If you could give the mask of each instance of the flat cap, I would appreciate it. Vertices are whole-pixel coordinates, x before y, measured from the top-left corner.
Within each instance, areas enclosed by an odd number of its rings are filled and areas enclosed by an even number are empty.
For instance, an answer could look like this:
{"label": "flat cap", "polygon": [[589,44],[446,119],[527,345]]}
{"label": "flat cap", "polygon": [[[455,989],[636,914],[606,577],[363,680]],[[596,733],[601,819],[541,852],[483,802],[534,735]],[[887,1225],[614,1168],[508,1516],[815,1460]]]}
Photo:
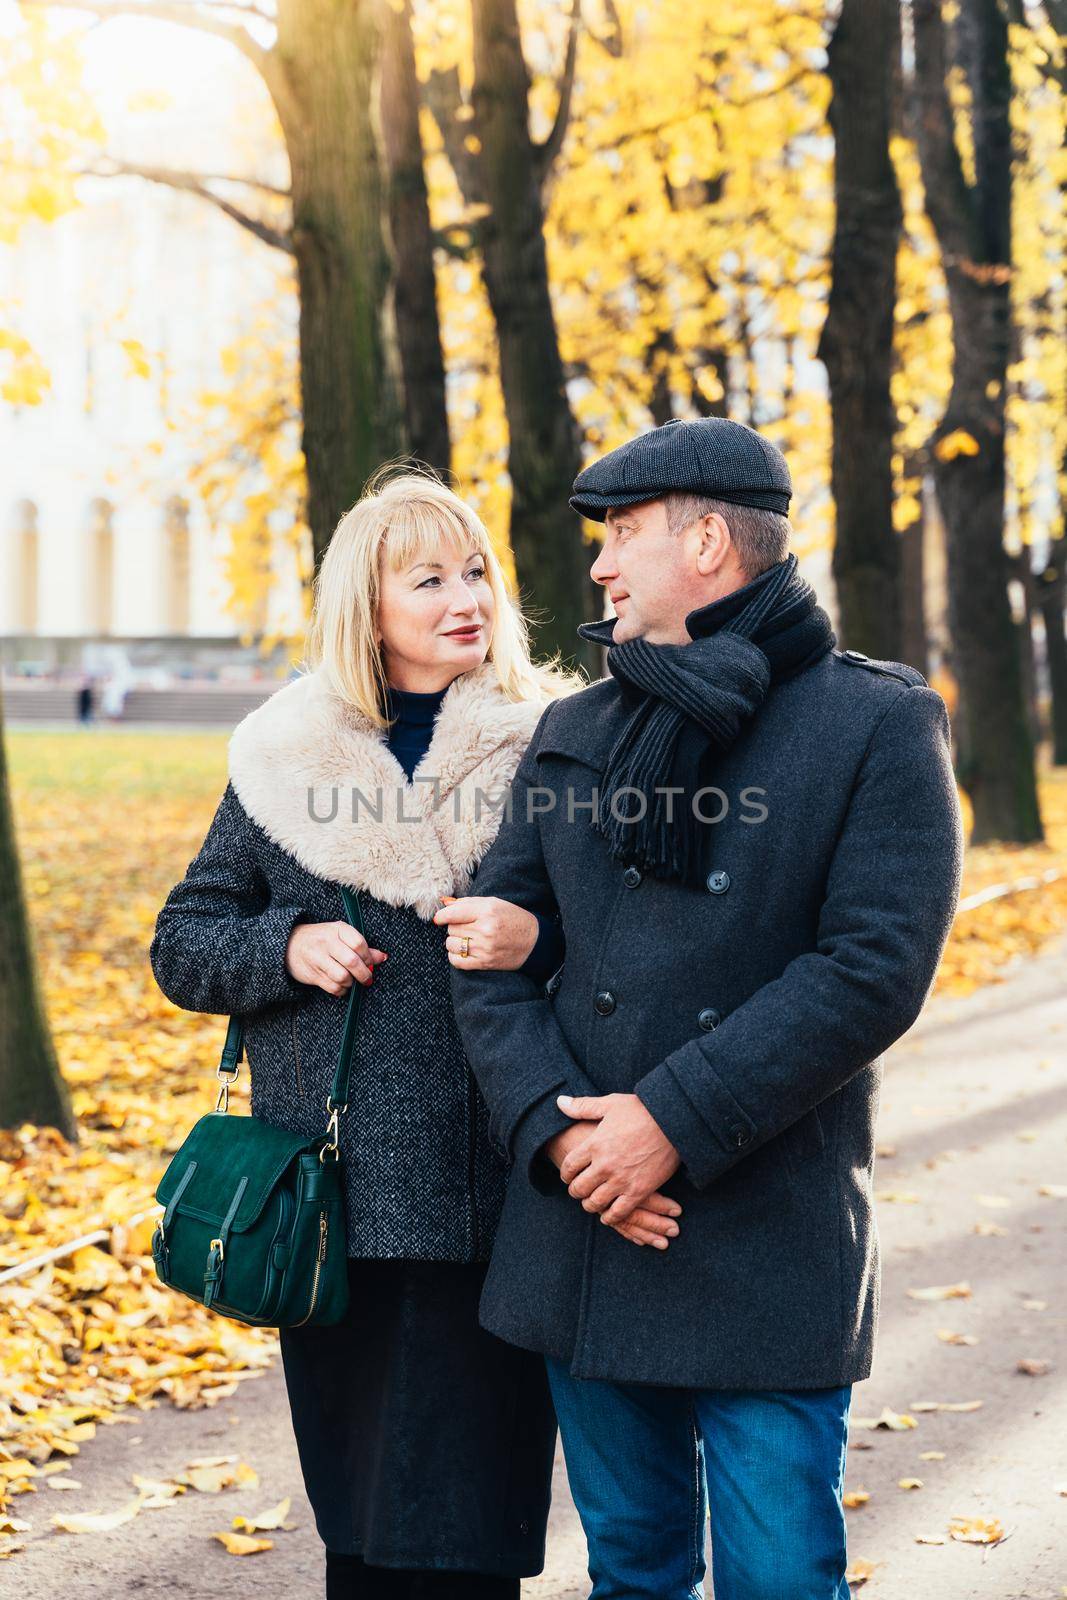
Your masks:
{"label": "flat cap", "polygon": [[787,513],[792,487],[788,466],[782,453],[756,430],[727,418],[713,417],[689,421],[677,419],[650,430],[610,452],[583,470],[574,481],[570,506],[588,520],[603,521],[609,508],[655,498],[670,491],[700,494],[730,502]]}

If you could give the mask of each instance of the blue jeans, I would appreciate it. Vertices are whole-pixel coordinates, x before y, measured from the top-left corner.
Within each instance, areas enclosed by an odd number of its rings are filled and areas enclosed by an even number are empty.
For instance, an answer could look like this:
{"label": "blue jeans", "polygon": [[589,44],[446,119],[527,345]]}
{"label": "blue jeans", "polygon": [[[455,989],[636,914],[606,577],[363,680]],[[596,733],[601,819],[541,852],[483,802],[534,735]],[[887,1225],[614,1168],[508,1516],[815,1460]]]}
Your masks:
{"label": "blue jeans", "polygon": [[757,1391],[684,1389],[573,1378],[565,1364],[546,1357],[572,1494],[588,1541],[591,1600],[699,1600],[704,1594],[706,1524],[710,1515],[714,1600],[850,1600],[846,1580],[846,1531],[842,1500],[851,1387]]}

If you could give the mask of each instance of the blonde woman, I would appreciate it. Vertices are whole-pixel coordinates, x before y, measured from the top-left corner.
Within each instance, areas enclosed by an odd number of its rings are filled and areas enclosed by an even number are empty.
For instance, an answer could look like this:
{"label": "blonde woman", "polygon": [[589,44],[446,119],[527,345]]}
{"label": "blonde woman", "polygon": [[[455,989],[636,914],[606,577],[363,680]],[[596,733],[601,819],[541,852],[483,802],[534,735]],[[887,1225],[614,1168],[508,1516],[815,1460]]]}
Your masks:
{"label": "blonde woman", "polygon": [[[520,1577],[542,1570],[555,1426],[542,1358],[503,1343],[478,1327],[478,1300],[507,1178],[456,1029],[450,993],[450,957],[549,978],[562,961],[558,929],[508,901],[465,894],[498,827],[502,794],[546,705],[582,682],[531,662],[524,620],[510,598],[484,524],[460,498],[428,474],[407,471],[381,478],[341,520],[318,573],[306,671],[239,723],[229,743],[229,782],[201,850],[159,913],[150,959],[160,988],[182,1008],[244,1015],[253,1114],[295,1131],[321,1132],[351,984],[365,985],[347,1111],[339,1123],[352,1303],[343,1324],[281,1329],[283,1366],[304,1481],[325,1551],[329,1600],[361,1596],[518,1597]],[[461,896],[462,934],[448,932],[431,918],[449,895]],[[358,890],[366,938],[346,920],[339,884]]]}

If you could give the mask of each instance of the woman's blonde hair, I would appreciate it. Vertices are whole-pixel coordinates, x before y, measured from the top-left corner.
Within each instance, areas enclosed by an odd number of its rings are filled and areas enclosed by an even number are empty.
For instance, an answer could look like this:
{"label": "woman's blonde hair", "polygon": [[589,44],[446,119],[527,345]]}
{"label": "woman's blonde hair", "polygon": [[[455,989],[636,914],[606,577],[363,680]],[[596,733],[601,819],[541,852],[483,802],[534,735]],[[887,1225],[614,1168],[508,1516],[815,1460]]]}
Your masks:
{"label": "woman's blonde hair", "polygon": [[542,664],[530,658],[528,623],[510,593],[486,528],[474,510],[428,469],[386,466],[369,481],[359,501],[340,518],[313,583],[313,606],[304,665],[323,674],[332,690],[363,713],[376,727],[389,727],[383,708],[387,681],[377,636],[381,560],[387,560],[393,570],[405,569],[420,559],[429,559],[446,540],[465,551],[473,545],[483,560],[496,605],[487,659],[492,662],[502,691],[509,700],[546,702],[586,686],[586,679],[561,667],[559,654]]}

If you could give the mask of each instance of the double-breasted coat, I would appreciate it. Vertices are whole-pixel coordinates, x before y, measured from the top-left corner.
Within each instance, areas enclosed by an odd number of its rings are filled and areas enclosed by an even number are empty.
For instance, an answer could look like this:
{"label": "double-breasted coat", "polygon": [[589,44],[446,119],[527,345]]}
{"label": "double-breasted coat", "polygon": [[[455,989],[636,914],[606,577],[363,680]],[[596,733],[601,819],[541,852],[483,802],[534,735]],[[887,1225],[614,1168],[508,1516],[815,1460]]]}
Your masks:
{"label": "double-breasted coat", "polygon": [[[514,1162],[481,1303],[481,1322],[504,1339],[564,1360],[575,1376],[682,1386],[756,1389],[837,1386],[869,1375],[879,1296],[879,1249],[871,1194],[883,1052],[915,1021],[931,986],[957,903],[963,850],[944,701],[913,668],[836,650],[771,688],[761,710],[705,778],[726,798],[706,797],[708,872],[698,889],[617,864],[590,823],[591,800],[627,714],[621,685],[609,677],[545,709],[514,777],[510,812],[479,868],[479,890],[562,918],[566,960],[546,988],[513,971],[452,972],[456,1018],[490,1113],[490,1130]],[[663,1252],[629,1243],[571,1197],[541,1147],[570,1121],[556,1105],[557,1094],[597,1095],[635,1092],[681,1154],[681,1167],[664,1187],[683,1205],[679,1234]]]}

